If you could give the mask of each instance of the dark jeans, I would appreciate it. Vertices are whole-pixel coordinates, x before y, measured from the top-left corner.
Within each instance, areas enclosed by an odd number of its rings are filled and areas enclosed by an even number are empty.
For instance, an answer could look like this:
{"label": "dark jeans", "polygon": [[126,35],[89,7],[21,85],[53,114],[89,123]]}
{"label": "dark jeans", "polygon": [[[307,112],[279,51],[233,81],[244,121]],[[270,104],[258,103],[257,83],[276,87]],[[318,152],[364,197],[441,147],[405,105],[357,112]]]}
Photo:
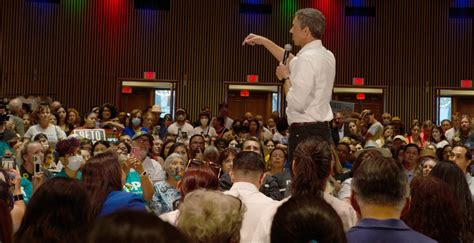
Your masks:
{"label": "dark jeans", "polygon": [[289,132],[288,156],[288,160],[291,164],[290,165],[290,169],[292,172],[292,164],[293,160],[294,152],[298,144],[305,139],[311,137],[319,137],[328,142],[333,144],[331,132],[328,123],[319,123],[297,127],[290,127]]}

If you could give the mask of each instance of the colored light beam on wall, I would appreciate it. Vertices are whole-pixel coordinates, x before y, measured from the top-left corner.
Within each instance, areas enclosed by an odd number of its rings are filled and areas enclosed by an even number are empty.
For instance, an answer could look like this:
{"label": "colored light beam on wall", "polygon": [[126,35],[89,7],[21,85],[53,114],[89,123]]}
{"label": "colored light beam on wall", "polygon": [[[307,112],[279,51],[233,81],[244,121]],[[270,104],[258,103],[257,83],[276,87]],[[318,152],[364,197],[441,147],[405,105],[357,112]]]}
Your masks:
{"label": "colored light beam on wall", "polygon": [[63,0],[63,2],[66,8],[70,9],[72,14],[79,14],[86,9],[86,0]]}
{"label": "colored light beam on wall", "polygon": [[365,6],[365,0],[347,0],[347,2],[346,6],[356,7],[360,7]]}
{"label": "colored light beam on wall", "polygon": [[283,0],[281,3],[281,8],[280,10],[284,18],[289,18],[290,20],[291,21],[294,15],[297,10],[297,4],[296,0]]}
{"label": "colored light beam on wall", "polygon": [[453,3],[453,7],[463,8],[467,7],[470,7],[470,0],[455,0]]}

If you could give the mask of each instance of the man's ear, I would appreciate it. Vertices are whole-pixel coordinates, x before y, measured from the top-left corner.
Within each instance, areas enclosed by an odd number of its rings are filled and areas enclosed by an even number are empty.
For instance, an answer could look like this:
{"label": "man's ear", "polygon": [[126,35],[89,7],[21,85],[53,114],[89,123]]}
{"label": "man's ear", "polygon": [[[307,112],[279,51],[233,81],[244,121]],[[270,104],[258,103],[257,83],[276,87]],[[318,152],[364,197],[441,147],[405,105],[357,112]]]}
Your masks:
{"label": "man's ear", "polygon": [[295,160],[293,160],[291,164],[291,167],[293,175],[292,175],[293,177],[296,173],[296,169]]}
{"label": "man's ear", "polygon": [[405,198],[405,202],[403,208],[401,212],[401,216],[402,216],[409,212],[411,205],[410,207],[411,203],[411,197],[409,196]]}
{"label": "man's ear", "polygon": [[235,176],[232,170],[229,172],[229,175],[231,179],[232,183],[236,183],[234,182],[235,180]]}
{"label": "man's ear", "polygon": [[351,194],[350,199],[351,204],[355,211],[360,215],[361,215],[361,212],[360,207],[356,199],[357,195],[357,193],[353,190],[351,190]]}
{"label": "man's ear", "polygon": [[265,177],[265,173],[262,173],[260,176],[259,181],[259,185],[260,187],[263,183],[266,176]]}

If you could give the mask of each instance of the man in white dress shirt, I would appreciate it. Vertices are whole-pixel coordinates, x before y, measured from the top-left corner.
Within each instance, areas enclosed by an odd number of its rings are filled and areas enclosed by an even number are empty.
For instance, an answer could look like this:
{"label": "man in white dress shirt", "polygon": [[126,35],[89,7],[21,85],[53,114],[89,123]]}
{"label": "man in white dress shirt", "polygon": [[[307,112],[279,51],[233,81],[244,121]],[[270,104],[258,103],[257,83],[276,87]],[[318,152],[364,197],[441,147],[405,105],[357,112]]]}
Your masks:
{"label": "man in white dress shirt", "polygon": [[[322,45],[321,39],[324,32],[326,24],[324,15],[318,10],[311,8],[306,8],[297,11],[293,20],[293,25],[290,31],[295,45],[302,47],[296,56],[290,54],[286,63],[281,63],[276,69],[276,74],[277,78],[284,81],[284,90],[288,105],[286,109],[286,113],[290,127],[288,158],[291,162],[293,158],[293,152],[299,142],[308,137],[320,136],[327,141],[331,141],[331,135],[329,123],[333,118],[333,114],[330,103],[335,76],[335,58],[333,54]],[[284,49],[280,47],[270,40],[264,37],[253,34],[249,34],[245,39],[243,44],[258,45],[263,45],[277,59],[284,62]]]}
{"label": "man in white dress shirt", "polygon": [[233,163],[233,168],[230,174],[231,178],[234,183],[230,190],[225,192],[227,194],[232,195],[241,199],[242,203],[246,206],[247,210],[244,215],[243,223],[241,229],[241,242],[250,242],[260,220],[262,214],[268,206],[274,202],[272,199],[259,192],[259,188],[262,182],[265,166],[263,161],[257,153],[249,151],[241,151]]}

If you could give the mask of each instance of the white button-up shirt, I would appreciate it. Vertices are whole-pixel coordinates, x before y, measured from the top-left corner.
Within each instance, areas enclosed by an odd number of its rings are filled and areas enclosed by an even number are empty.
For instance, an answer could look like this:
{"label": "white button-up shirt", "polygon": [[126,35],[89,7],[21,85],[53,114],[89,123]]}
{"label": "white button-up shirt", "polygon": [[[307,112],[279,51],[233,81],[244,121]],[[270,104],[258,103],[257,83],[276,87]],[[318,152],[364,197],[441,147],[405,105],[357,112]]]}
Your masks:
{"label": "white button-up shirt", "polygon": [[254,233],[260,220],[263,213],[267,207],[275,202],[275,201],[270,198],[259,192],[258,188],[253,184],[245,182],[235,182],[229,191],[223,193],[234,196],[240,198],[242,202],[246,207],[247,209],[244,215],[243,221],[240,233],[241,237],[240,242],[244,243],[251,242]]}
{"label": "white button-up shirt", "polygon": [[[251,242],[256,243],[270,243],[271,226],[278,207],[290,199],[286,198],[281,201],[278,201],[272,204],[267,208],[263,214],[255,232]],[[329,194],[324,192],[323,194],[323,198],[326,202],[332,206],[341,219],[345,231],[356,225],[357,221],[357,215],[355,211],[352,206],[345,202],[334,197]]]}
{"label": "white button-up shirt", "polygon": [[330,103],[335,76],[335,58],[333,54],[323,46],[321,40],[314,40],[303,47],[298,53],[296,57],[292,59],[289,65],[290,73],[290,78],[292,85],[287,94],[286,98],[288,105],[286,109],[289,124],[305,122],[319,122],[330,121],[334,118]]}

